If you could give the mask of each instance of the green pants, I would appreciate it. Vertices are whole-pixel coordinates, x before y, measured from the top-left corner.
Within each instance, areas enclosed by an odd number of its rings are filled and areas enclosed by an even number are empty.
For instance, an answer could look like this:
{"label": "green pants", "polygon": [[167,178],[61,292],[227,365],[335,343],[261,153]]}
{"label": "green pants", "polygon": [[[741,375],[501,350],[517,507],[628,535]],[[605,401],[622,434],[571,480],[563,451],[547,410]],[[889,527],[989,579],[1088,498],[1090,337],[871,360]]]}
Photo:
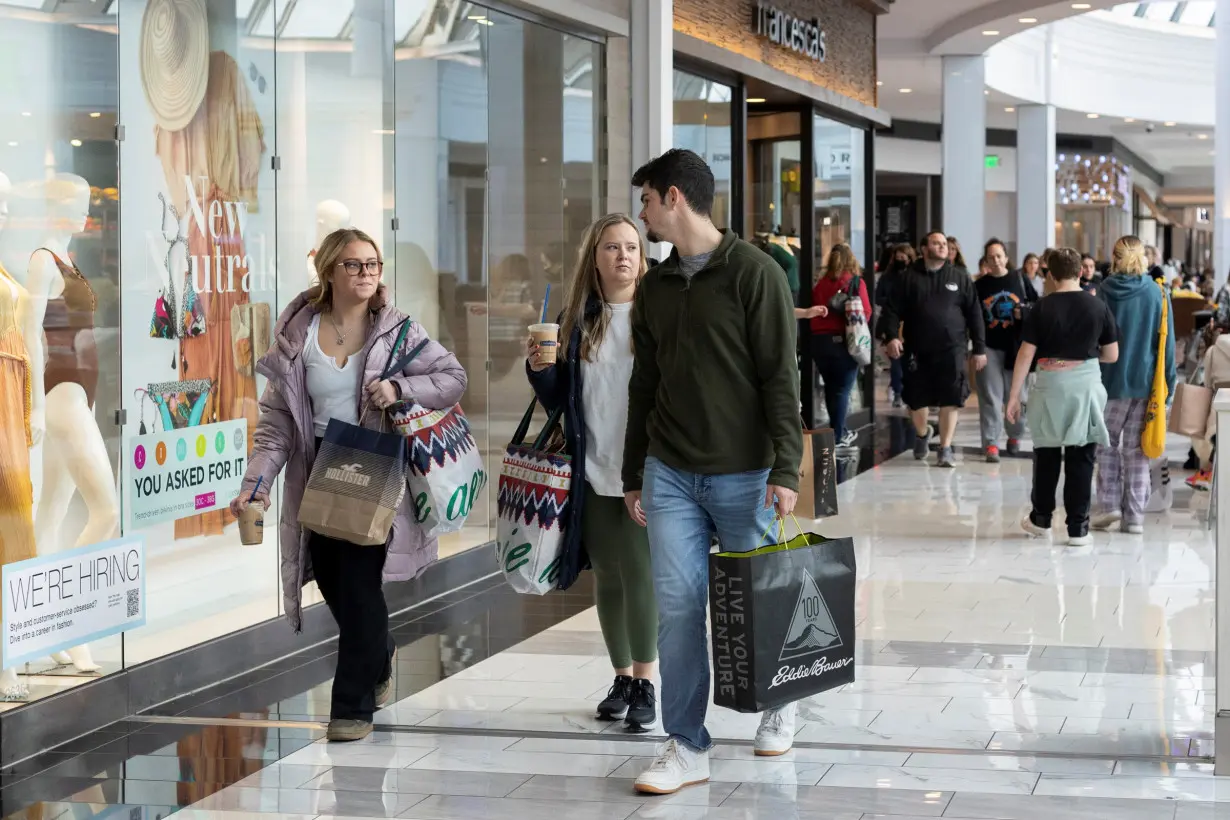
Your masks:
{"label": "green pants", "polygon": [[630,667],[633,662],[652,663],[657,659],[657,612],[647,531],[629,517],[623,497],[607,497],[599,495],[587,483],[582,525],[582,540],[590,559],[595,577],[597,611],[603,635],[613,667],[619,669]]}

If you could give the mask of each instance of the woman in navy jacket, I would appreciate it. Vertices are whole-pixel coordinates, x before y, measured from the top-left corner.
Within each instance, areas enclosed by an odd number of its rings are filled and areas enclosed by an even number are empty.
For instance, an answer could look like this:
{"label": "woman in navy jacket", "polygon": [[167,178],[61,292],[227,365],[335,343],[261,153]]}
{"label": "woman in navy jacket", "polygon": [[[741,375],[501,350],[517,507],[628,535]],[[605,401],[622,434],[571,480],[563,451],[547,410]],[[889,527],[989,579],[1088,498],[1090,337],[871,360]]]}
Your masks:
{"label": "woman in navy jacket", "polygon": [[626,719],[630,731],[644,731],[656,721],[656,695],[652,682],[657,660],[657,612],[648,541],[643,519],[633,520],[623,502],[622,463],[628,404],[628,384],[632,369],[631,313],[634,293],[647,267],[639,231],[627,216],[616,214],[601,218],[588,229],[580,250],[560,323],[562,342],[557,363],[542,363],[534,339],[528,341],[527,373],[538,399],[550,412],[563,407],[566,444],[572,459],[573,475],[559,585],[566,589],[588,564],[594,570],[598,616],[615,675],[615,682],[597,710],[599,719]]}

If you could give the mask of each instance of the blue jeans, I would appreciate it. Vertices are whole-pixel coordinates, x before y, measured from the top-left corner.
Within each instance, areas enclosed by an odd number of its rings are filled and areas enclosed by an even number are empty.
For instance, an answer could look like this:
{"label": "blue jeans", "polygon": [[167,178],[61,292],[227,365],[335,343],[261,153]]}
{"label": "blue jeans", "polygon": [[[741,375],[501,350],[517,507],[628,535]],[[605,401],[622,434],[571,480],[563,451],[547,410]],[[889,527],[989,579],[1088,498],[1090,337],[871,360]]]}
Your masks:
{"label": "blue jeans", "polygon": [[713,742],[704,725],[710,693],[710,665],[706,631],[708,587],[708,560],[712,537],[716,533],[724,551],[749,551],[776,540],[776,527],[765,537],[775,519],[775,511],[764,507],[769,470],[723,475],[701,475],[675,469],[651,457],[645,463],[642,505],[647,518],[656,598],[659,611],[658,643],[662,685],[661,707],[664,731],[696,751],[708,750]]}
{"label": "blue jeans", "polygon": [[902,360],[900,357],[895,359],[890,359],[890,388],[896,396],[901,396],[903,389],[903,369]]}
{"label": "blue jeans", "polygon": [[836,440],[840,441],[845,433],[850,396],[860,367],[847,350],[844,338],[827,335],[818,335],[813,338],[814,359],[817,370],[824,382],[824,399],[829,418],[829,426],[833,428]]}

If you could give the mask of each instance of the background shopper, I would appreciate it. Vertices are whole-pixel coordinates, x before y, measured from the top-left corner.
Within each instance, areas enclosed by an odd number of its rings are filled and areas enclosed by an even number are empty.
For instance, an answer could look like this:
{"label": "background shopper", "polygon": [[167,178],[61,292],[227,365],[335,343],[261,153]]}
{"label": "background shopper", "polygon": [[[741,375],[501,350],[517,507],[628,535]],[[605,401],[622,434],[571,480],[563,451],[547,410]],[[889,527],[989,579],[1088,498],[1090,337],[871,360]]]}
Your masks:
{"label": "background shopper", "polygon": [[339,628],[338,661],[333,684],[328,740],[357,740],[371,733],[373,713],[391,696],[393,645],[381,581],[411,580],[437,557],[437,542],[416,525],[409,497],[402,500],[386,548],[363,546],[301,530],[298,515],[310,471],[329,421],[334,418],[378,430],[385,426],[385,410],[398,400],[411,398],[428,409],[446,409],[459,401],[466,387],[466,373],[453,354],[429,339],[421,324],[412,323],[401,350],[408,352],[427,340],[427,345],[400,375],[385,381],[380,379],[406,315],[392,305],[381,281],[383,261],[375,241],[361,230],[341,229],[326,236],[314,258],[320,284],[296,297],[281,314],[274,331],[275,341],[256,369],[269,380],[260,402],[261,415],[253,435],[254,444],[240,495],[230,503],[232,513],[240,514],[259,481],[255,502],[269,507],[268,489],[285,466],[280,532],[282,583],[285,610],[297,632],[301,627],[301,587],[314,579]]}
{"label": "background shopper", "polygon": [[[890,294],[897,286],[903,274],[915,261],[917,257],[914,248],[908,244],[902,243],[891,248],[890,260],[886,269],[877,276],[875,291],[876,306],[881,312],[887,304]],[[890,403],[893,408],[900,408],[904,403],[902,398],[903,382],[902,362],[900,358],[889,359],[890,367]]]}
{"label": "background shopper", "polygon": [[845,337],[846,325],[845,302],[851,298],[860,299],[865,320],[871,321],[871,308],[866,286],[856,259],[848,244],[836,244],[829,253],[824,274],[813,288],[813,303],[820,312],[811,321],[813,353],[817,369],[824,383],[824,399],[829,418],[829,425],[833,428],[837,446],[850,447],[857,439],[857,431],[846,430],[846,422],[850,396],[859,372],[859,365],[848,351]]}
{"label": "background shopper", "polygon": [[573,479],[560,586],[567,588],[588,561],[594,570],[598,618],[616,679],[596,712],[601,720],[626,720],[630,730],[639,731],[656,722],[656,695],[652,681],[656,670],[658,625],[647,531],[632,518],[624,503],[622,467],[628,411],[628,385],[633,366],[631,311],[636,287],[648,268],[639,232],[627,215],[611,214],[590,225],[582,242],[560,320],[562,341],[557,364],[542,364],[535,340],[528,339],[529,379],[539,400],[550,411],[564,407],[565,435],[572,458]]}
{"label": "background shopper", "polygon": [[1009,422],[1018,422],[1021,415],[1021,392],[1032,363],[1037,362],[1036,383],[1029,400],[1028,423],[1034,446],[1032,509],[1020,524],[1029,536],[1042,537],[1050,533],[1061,469],[1064,477],[1064,501],[1069,546],[1090,545],[1089,524],[1093,477],[1097,447],[1110,441],[1102,418],[1107,398],[1098,363],[1114,363],[1118,357],[1117,332],[1114,319],[1104,302],[1082,289],[1080,280],[1081,258],[1072,248],[1062,248],[1050,253],[1048,275],[1054,282],[1054,291],[1039,302],[1024,319],[1023,336],[1013,373],[1011,395],[1006,412]]}
{"label": "background shopper", "polygon": [[[711,738],[704,725],[711,684],[706,636],[709,552],[715,533],[725,551],[748,551],[761,546],[776,515],[789,516],[796,504],[803,447],[793,305],[785,273],[762,251],[713,225],[710,215],[716,189],[712,171],[696,153],[675,148],[644,165],[632,179],[641,190],[642,214],[650,241],[672,243],[672,255],[645,276],[636,294],[632,322],[635,362],[629,390],[629,414],[622,475],[630,514],[647,522],[660,620],[659,635],[663,690],[662,719],[669,738],[658,757],[636,780],[637,791],[662,795],[708,779]],[[757,755],[780,755],[792,748],[797,707],[793,704],[763,714],[754,744]]]}
{"label": "background shopper", "polygon": [[[1111,272],[1098,289],[1097,296],[1105,302],[1115,319],[1119,333],[1120,357],[1115,363],[1102,364],[1102,376],[1108,397],[1105,414],[1110,444],[1098,450],[1097,498],[1093,522],[1094,529],[1107,530],[1120,523],[1124,532],[1143,533],[1144,514],[1151,488],[1149,459],[1142,450],[1141,439],[1157,361],[1162,310],[1169,297],[1150,276],[1143,243],[1136,236],[1125,236],[1117,241],[1113,251]],[[1165,342],[1164,367],[1169,394],[1173,397],[1176,377],[1173,319]]]}
{"label": "background shopper", "polygon": [[[988,272],[974,283],[981,306],[985,328],[987,365],[976,373],[975,379],[979,400],[980,428],[983,451],[988,462],[997,463],[1000,459],[999,445],[1005,431],[1005,408],[1013,381],[1013,370],[1020,345],[1022,321],[1036,298],[1020,272],[1011,270],[1004,245],[994,238],[985,245],[983,257]],[[1020,454],[1020,441],[1025,431],[1024,419],[1007,420],[1007,453],[1012,456]]]}
{"label": "background shopper", "polygon": [[980,371],[986,364],[984,326],[976,289],[967,271],[949,261],[948,241],[942,232],[934,231],[927,236],[925,256],[902,276],[899,285],[890,294],[878,327],[878,334],[890,358],[902,358],[904,363],[904,400],[910,411],[917,438],[914,453],[916,460],[925,459],[929,448],[928,408],[940,406],[940,447],[936,465],[948,468],[956,467],[952,442],[956,429],[959,410],[968,398],[967,350],[972,343],[974,368]]}

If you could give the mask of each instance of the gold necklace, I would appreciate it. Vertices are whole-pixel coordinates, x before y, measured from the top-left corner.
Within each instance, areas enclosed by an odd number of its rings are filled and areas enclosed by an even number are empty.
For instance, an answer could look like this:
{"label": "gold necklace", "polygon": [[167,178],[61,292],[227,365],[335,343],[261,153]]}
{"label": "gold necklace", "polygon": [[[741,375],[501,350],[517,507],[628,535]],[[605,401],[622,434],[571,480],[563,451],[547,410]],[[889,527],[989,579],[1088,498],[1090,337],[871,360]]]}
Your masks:
{"label": "gold necklace", "polygon": [[343,332],[343,328],[339,327],[333,315],[332,310],[327,313],[329,319],[335,330],[336,342],[339,347],[344,345],[347,337],[349,335],[350,331]]}

